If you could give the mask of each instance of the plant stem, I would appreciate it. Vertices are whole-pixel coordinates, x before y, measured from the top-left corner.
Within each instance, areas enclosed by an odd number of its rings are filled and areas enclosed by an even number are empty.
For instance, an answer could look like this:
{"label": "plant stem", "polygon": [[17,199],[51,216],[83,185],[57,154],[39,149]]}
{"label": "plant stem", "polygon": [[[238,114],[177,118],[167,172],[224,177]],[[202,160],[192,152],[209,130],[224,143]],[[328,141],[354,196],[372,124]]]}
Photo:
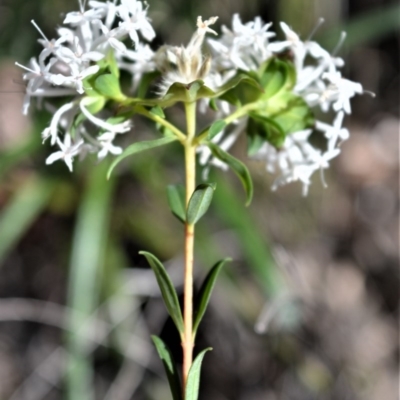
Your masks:
{"label": "plant stem", "polygon": [[[184,280],[184,331],[182,343],[183,355],[183,391],[185,394],[185,390],[188,374],[192,363],[194,342],[193,333],[193,270],[194,236],[194,224],[189,224],[185,222],[185,252],[184,257],[185,261]],[[196,160],[195,156],[196,148],[194,141],[196,125],[196,102],[185,104],[187,124],[187,134],[184,146],[185,153],[186,197],[186,208],[195,189],[196,179]]]}
{"label": "plant stem", "polygon": [[135,112],[144,116],[154,121],[155,122],[160,124],[171,131],[183,144],[186,141],[187,137],[176,127],[165,119],[159,116],[148,111],[145,107],[141,106],[136,106],[135,108]]}

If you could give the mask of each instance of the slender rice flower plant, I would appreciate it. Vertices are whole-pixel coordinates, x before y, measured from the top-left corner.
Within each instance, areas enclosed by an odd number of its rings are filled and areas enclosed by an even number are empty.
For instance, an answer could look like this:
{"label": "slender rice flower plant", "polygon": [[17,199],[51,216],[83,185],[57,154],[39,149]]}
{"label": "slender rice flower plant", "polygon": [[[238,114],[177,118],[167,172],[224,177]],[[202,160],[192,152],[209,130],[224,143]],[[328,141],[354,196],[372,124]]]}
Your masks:
{"label": "slender rice flower plant", "polygon": [[[109,175],[123,159],[137,153],[174,142],[181,143],[184,152],[185,186],[168,186],[168,196],[171,212],[184,224],[184,303],[182,312],[176,291],[162,263],[152,254],[143,252],[155,274],[167,309],[180,334],[183,352],[183,370],[180,378],[170,352],[160,338],[153,336],[153,340],[166,369],[174,399],[197,399],[198,395],[201,363],[207,349],[200,352],[193,362],[193,350],[197,331],[209,301],[217,276],[227,259],[217,262],[208,274],[200,291],[197,309],[193,308],[193,255],[195,226],[208,209],[216,186],[208,182],[196,184],[196,162],[204,168],[204,179],[212,166],[233,170],[243,184],[248,205],[252,199],[253,185],[247,166],[228,152],[240,135],[246,135],[249,157],[264,161],[267,171],[276,175],[272,190],[296,180],[302,184],[303,194],[307,194],[313,173],[320,171],[323,181],[323,172],[340,152],[340,144],[349,138],[349,132],[343,125],[344,116],[351,113],[350,101],[357,94],[363,94],[362,86],[343,77],[341,72],[344,62],[336,53],[345,35],[340,38],[338,48],[331,53],[311,39],[304,41],[283,21],[279,24],[285,40],[277,41],[270,22],[266,24],[258,17],[244,24],[236,13],[229,28],[223,25],[219,36],[214,28],[218,18],[197,19],[197,28],[186,46],[165,45],[157,49],[150,47],[155,34],[148,15],[148,5],[138,0],[80,2],[80,11],[68,13],[57,33],[57,38],[49,40],[33,20],[33,24],[41,37],[38,42],[44,47],[37,58],[32,58],[28,67],[16,63],[26,71],[23,77],[27,86],[23,112],[27,113],[32,101],[54,113],[49,125],[42,133],[43,142],[48,141],[55,150],[46,160],[47,165],[62,160],[71,171],[77,157],[81,159],[94,152],[100,161],[110,154],[117,155],[109,170]],[[132,130],[132,117],[143,116],[156,123],[157,139],[146,141],[135,141],[124,150],[116,144],[119,136]],[[180,103],[185,107],[187,127],[184,131],[169,122],[163,110]],[[214,114],[214,122],[200,132],[197,128],[196,115],[208,109]],[[131,74],[131,88],[120,89],[120,70]],[[320,116],[334,113],[333,122],[319,120]]]}

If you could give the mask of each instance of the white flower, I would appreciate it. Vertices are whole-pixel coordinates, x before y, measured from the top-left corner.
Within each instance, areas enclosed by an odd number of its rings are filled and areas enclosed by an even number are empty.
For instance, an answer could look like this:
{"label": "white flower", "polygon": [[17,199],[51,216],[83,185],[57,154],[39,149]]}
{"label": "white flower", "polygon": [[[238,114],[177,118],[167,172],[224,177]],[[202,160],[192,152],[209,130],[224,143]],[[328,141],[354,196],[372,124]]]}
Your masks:
{"label": "white flower", "polygon": [[333,125],[330,125],[320,121],[316,121],[316,129],[325,133],[325,136],[328,140],[328,149],[333,150],[336,146],[339,140],[343,141],[349,139],[349,133],[348,129],[342,127],[344,116],[344,111],[340,111],[335,118]]}
{"label": "white flower", "polygon": [[342,78],[340,72],[329,73],[323,73],[323,78],[331,82],[331,84],[334,86],[330,89],[334,92],[334,96],[336,100],[333,106],[334,110],[337,111],[344,110],[347,114],[351,114],[350,98],[354,97],[356,93],[357,94],[363,94],[363,89],[361,84]]}
{"label": "white flower", "polygon": [[59,27],[57,30],[58,35],[63,38],[64,42],[69,42],[67,43],[72,44],[74,41],[75,35],[76,37],[74,30],[67,28],[63,27]]}
{"label": "white flower", "polygon": [[91,0],[88,5],[92,8],[101,12],[102,17],[105,17],[105,25],[109,28],[111,27],[115,19],[117,11],[116,0],[112,2],[108,1],[104,3],[104,2],[97,1]]}
{"label": "white flower", "polygon": [[87,110],[86,106],[91,104],[91,101],[95,101],[97,99],[85,98],[80,101],[79,105],[82,112],[92,123],[100,128],[105,130],[110,133],[110,132],[115,134],[118,133],[124,133],[130,130],[131,126],[130,121],[125,121],[121,123],[113,125],[101,119],[96,117]]}
{"label": "white flower", "polygon": [[68,24],[72,26],[76,26],[79,25],[95,20],[100,19],[102,16],[102,11],[97,9],[90,9],[86,11],[71,12],[66,15],[66,17],[63,22],[64,24]]}
{"label": "white flower", "polygon": [[272,43],[269,46],[269,50],[273,52],[280,52],[286,49],[290,49],[293,53],[295,61],[296,70],[298,71],[302,69],[307,50],[305,43],[301,41],[298,35],[292,30],[289,27],[286,23],[282,22],[281,21],[280,25],[286,36],[286,40],[284,41]]}
{"label": "white flower", "polygon": [[47,139],[49,137],[51,137],[51,143],[53,146],[56,142],[58,138],[58,128],[60,121],[64,114],[74,109],[75,105],[73,102],[64,105],[59,108],[54,114],[49,128],[47,128],[42,132],[43,141]]}
{"label": "white flower", "polygon": [[269,46],[269,39],[276,34],[267,30],[272,26],[272,23],[263,24],[261,18],[257,17],[252,21],[243,24],[238,14],[234,14],[232,21],[232,30],[224,26],[222,28],[223,35],[219,40],[207,39],[213,53],[215,60],[214,64],[216,68],[224,70],[228,69],[241,69],[247,71],[257,69],[259,65],[272,55]]}
{"label": "white flower", "polygon": [[46,159],[46,164],[48,165],[53,163],[58,160],[63,160],[72,173],[73,167],[73,157],[79,153],[80,147],[84,144],[83,140],[79,140],[79,141],[71,145],[71,136],[67,133],[64,138],[64,144],[57,137],[57,144],[61,150],[53,153]]}
{"label": "white flower", "polygon": [[74,37],[73,48],[71,49],[67,47],[61,47],[55,51],[59,59],[63,61],[69,65],[74,64],[80,66],[84,66],[88,65],[90,61],[97,62],[104,58],[104,54],[100,52],[96,51],[84,51],[81,45],[78,37]]}
{"label": "white flower", "polygon": [[65,36],[60,36],[60,38],[56,40],[55,39],[49,40],[34,20],[30,20],[33,25],[37,30],[42,37],[42,39],[38,39],[38,41],[44,48],[41,53],[39,57],[39,61],[43,64],[44,62],[48,56],[55,52],[67,39]]}
{"label": "white flower", "polygon": [[124,62],[120,56],[119,64],[120,68],[126,70],[132,74],[133,90],[137,88],[142,78],[143,74],[157,70],[156,69],[156,63],[154,58],[155,54],[147,44],[146,45],[139,43],[134,50],[126,50],[123,54],[123,58],[133,62],[130,63]]}
{"label": "white flower", "polygon": [[149,41],[153,40],[155,36],[155,32],[149,21],[147,17],[147,8],[143,10],[143,3],[139,1],[135,0],[121,0],[121,4],[118,8],[118,12],[123,21],[118,25],[127,32],[132,40],[136,46],[139,42],[138,31],[142,34],[145,39]]}
{"label": "white flower", "polygon": [[118,155],[122,153],[122,148],[115,146],[114,146],[112,142],[115,138],[116,133],[112,132],[106,132],[97,138],[101,147],[101,149],[98,153],[98,159],[100,160],[104,159],[107,155],[109,153],[113,154],[114,155]]}
{"label": "white flower", "polygon": [[78,66],[74,64],[70,65],[71,72],[71,76],[66,76],[59,74],[51,76],[51,81],[54,85],[61,86],[74,87],[79,94],[84,94],[83,81],[88,76],[96,74],[99,70],[99,66],[95,65],[91,66],[80,71]]}
{"label": "white flower", "polygon": [[118,29],[114,29],[110,30],[107,26],[100,22],[100,28],[103,34],[102,38],[101,36],[101,41],[107,43],[113,48],[121,53],[125,53],[127,49],[124,43],[121,42],[118,38],[122,32]]}
{"label": "white flower", "polygon": [[279,175],[272,185],[272,190],[276,190],[280,186],[297,181],[301,182],[303,186],[303,196],[307,195],[313,173],[319,170],[321,173],[321,180],[325,187],[326,185],[323,174],[323,170],[329,167],[329,161],[334,158],[340,153],[340,149],[334,148],[329,148],[324,153],[319,149],[314,147],[308,140],[312,130],[307,128],[307,130],[299,131],[287,136],[282,147],[278,149],[271,145],[266,143],[254,157],[257,159],[262,159],[266,160],[266,168],[271,173],[278,173]]}
{"label": "white flower", "polygon": [[[165,67],[166,72],[163,77],[163,80],[160,86],[159,91],[161,95],[165,94],[172,84],[177,82],[187,84],[199,79],[205,80],[205,84],[212,84],[206,80],[211,66],[211,59],[208,57],[204,58],[201,49],[205,36],[207,32],[215,33],[209,26],[215,23],[218,17],[212,17],[205,21],[199,16],[197,20],[197,29],[193,35],[189,43],[186,47],[178,47],[166,46],[159,50],[157,57],[159,64],[164,60],[166,65],[159,65],[162,71]],[[171,70],[168,65],[169,63],[176,64],[176,68]]]}

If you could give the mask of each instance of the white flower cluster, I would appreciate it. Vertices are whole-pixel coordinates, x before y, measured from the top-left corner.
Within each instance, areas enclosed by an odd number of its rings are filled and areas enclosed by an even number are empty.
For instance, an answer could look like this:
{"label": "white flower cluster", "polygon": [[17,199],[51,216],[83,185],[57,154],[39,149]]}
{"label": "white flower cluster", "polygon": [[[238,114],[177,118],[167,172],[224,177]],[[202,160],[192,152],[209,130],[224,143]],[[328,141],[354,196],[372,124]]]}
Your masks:
{"label": "white flower cluster", "polygon": [[[336,54],[344,38],[344,34],[332,55],[313,40],[301,41],[298,35],[284,23],[280,24],[285,36],[285,40],[272,42],[268,40],[276,35],[268,30],[272,24],[263,24],[258,16],[254,21],[243,24],[238,15],[233,15],[232,30],[222,27],[223,34],[219,40],[208,40],[209,45],[215,55],[211,69],[218,72],[224,77],[230,78],[240,70],[248,71],[255,70],[270,57],[281,52],[289,52],[294,61],[297,74],[297,81],[293,92],[303,98],[310,107],[319,107],[324,113],[331,109],[337,114],[332,125],[317,121],[314,128],[325,137],[327,144],[325,149],[321,150],[309,142],[312,129],[296,132],[287,136],[282,147],[278,149],[267,142],[253,157],[266,160],[267,170],[272,173],[279,173],[278,177],[274,183],[273,188],[295,181],[300,181],[303,185],[303,194],[307,194],[311,176],[316,171],[322,171],[329,166],[329,161],[340,153],[339,144],[349,137],[349,132],[342,125],[344,114],[351,113],[350,100],[354,95],[363,93],[362,85],[343,78],[339,69],[345,64]],[[234,143],[231,135],[225,136],[221,134],[214,139],[226,150]],[[204,163],[210,162],[208,149],[203,149],[201,158]],[[220,161],[213,159],[212,163],[223,166]],[[234,138],[238,136],[238,129],[233,129]]]}
{"label": "white flower cluster", "polygon": [[[74,157],[83,157],[88,153],[97,153],[98,159],[102,159],[109,153],[116,155],[123,151],[112,143],[117,135],[131,130],[129,121],[114,123],[95,115],[99,109],[96,96],[85,96],[85,81],[100,70],[99,62],[112,52],[119,68],[128,71],[132,76],[133,91],[137,88],[145,72],[160,71],[163,76],[158,93],[163,96],[174,82],[187,84],[199,79],[214,90],[227,82],[241,71],[255,71],[270,58],[281,53],[289,54],[294,63],[297,79],[294,89],[294,94],[301,97],[310,108],[316,107],[325,112],[332,110],[337,114],[331,125],[317,120],[313,128],[289,134],[279,149],[266,142],[254,156],[266,161],[267,171],[279,174],[272,188],[294,181],[300,181],[303,185],[303,192],[307,193],[312,174],[316,171],[322,171],[329,166],[329,162],[340,153],[339,144],[350,136],[342,124],[344,115],[351,113],[350,100],[354,95],[364,93],[361,85],[343,78],[339,70],[344,64],[343,60],[335,56],[344,36],[332,55],[313,40],[301,41],[298,35],[284,23],[280,24],[285,36],[283,41],[270,41],[276,34],[270,31],[272,24],[264,24],[260,17],[243,24],[237,14],[233,16],[232,29],[222,26],[222,35],[217,39],[208,39],[208,45],[213,57],[203,55],[202,46],[207,33],[217,34],[210,27],[218,18],[214,17],[204,21],[199,16],[196,29],[187,47],[163,46],[155,53],[146,43],[156,36],[147,16],[147,6],[139,0],[89,1],[87,5],[80,0],[80,11],[67,14],[62,27],[58,29],[58,39],[49,40],[32,20],[42,37],[39,41],[44,48],[37,59],[32,59],[29,68],[16,64],[28,71],[23,77],[28,83],[23,113],[27,113],[32,96],[40,100],[62,96],[71,99],[54,112],[50,125],[42,134],[44,140],[50,138],[51,144],[60,148],[45,160],[49,164],[57,160],[63,160],[71,171]],[[234,129],[220,132],[213,140],[226,152],[246,128],[247,116],[235,121]],[[227,167],[224,163],[213,158],[208,147],[200,146],[200,164]],[[314,130],[327,140],[325,148],[321,149],[313,145],[309,139]],[[222,118],[232,111],[232,105],[219,100],[220,109],[215,118]],[[90,134],[90,123],[94,125],[98,134]],[[133,49],[127,49],[125,38],[133,43]],[[46,103],[48,110],[53,107]]]}
{"label": "white flower cluster", "polygon": [[[46,98],[71,96],[72,100],[55,111],[50,125],[42,134],[43,140],[50,138],[52,145],[56,145],[59,149],[47,158],[46,163],[50,164],[57,160],[63,160],[71,171],[73,160],[76,155],[83,157],[88,153],[97,153],[98,159],[103,159],[108,153],[120,154],[122,149],[113,145],[113,141],[116,135],[130,130],[129,122],[111,124],[95,116],[88,111],[95,100],[82,96],[85,91],[85,79],[97,73],[100,67],[96,63],[103,59],[112,50],[120,68],[132,73],[134,86],[138,83],[145,72],[154,70],[153,53],[148,45],[139,42],[139,32],[145,40],[150,41],[155,37],[155,33],[147,17],[147,8],[139,0],[89,1],[87,10],[80,0],[80,11],[67,13],[62,26],[57,30],[58,38],[49,40],[33,20],[32,22],[43,38],[38,41],[44,47],[38,58],[32,58],[28,67],[15,63],[28,72],[24,74],[27,86],[23,112],[27,114],[32,96],[42,101]],[[84,124],[75,125],[78,114],[83,114],[85,118],[95,125],[100,135],[92,135]],[[128,50],[123,41],[129,37],[133,43],[133,50]],[[70,134],[74,125],[74,134]],[[47,109],[52,105],[46,104]]]}

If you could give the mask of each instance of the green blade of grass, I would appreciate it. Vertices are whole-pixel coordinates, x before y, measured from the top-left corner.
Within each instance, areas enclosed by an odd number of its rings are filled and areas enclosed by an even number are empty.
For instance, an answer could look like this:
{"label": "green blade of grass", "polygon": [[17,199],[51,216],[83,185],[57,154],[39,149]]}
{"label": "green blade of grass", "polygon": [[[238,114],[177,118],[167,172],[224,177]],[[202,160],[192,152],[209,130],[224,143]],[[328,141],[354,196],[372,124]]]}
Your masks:
{"label": "green blade of grass", "polygon": [[68,363],[67,370],[67,398],[71,400],[81,399],[94,400],[93,385],[93,374],[91,361],[87,356],[85,351],[87,344],[84,334],[80,334],[82,328],[96,308],[100,289],[100,274],[104,258],[110,209],[109,205],[113,186],[110,181],[106,181],[107,164],[104,163],[95,167],[90,174],[79,210],[75,228],[71,253],[68,296],[68,306],[79,313],[71,315],[68,322],[70,333],[67,337]]}

